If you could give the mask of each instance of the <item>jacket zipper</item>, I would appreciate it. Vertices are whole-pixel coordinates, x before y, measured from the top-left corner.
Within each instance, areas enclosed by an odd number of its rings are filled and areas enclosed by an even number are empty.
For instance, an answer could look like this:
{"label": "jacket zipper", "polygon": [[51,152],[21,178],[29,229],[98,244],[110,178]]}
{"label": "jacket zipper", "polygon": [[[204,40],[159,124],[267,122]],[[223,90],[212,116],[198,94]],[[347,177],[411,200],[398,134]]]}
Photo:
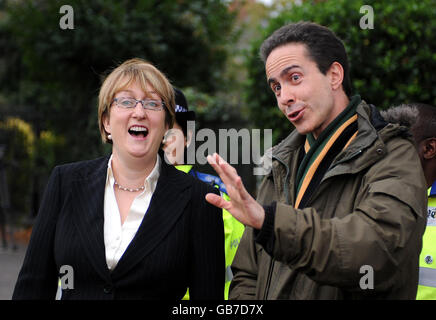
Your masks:
{"label": "jacket zipper", "polygon": [[269,266],[268,273],[267,282],[265,288],[264,295],[262,300],[267,300],[267,296],[268,294],[271,281],[273,269],[275,261],[275,260],[273,257]]}
{"label": "jacket zipper", "polygon": [[[290,203],[289,194],[289,186],[288,182],[289,178],[289,167],[280,159],[274,156],[271,157],[276,160],[283,165],[286,169],[286,175],[284,184],[283,188],[286,198],[286,203],[288,204]],[[269,266],[268,273],[267,281],[264,292],[263,299],[263,300],[267,300],[269,289],[271,282],[275,260],[276,259],[272,258]]]}

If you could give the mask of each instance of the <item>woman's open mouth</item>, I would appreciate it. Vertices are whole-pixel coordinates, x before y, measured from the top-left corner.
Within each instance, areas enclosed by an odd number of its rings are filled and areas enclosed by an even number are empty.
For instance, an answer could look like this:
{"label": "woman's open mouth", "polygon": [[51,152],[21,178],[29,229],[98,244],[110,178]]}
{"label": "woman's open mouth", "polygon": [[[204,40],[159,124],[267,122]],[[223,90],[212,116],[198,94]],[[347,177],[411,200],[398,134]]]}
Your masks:
{"label": "woman's open mouth", "polygon": [[148,130],[146,127],[142,126],[131,126],[128,131],[131,136],[137,139],[144,139],[148,134]]}

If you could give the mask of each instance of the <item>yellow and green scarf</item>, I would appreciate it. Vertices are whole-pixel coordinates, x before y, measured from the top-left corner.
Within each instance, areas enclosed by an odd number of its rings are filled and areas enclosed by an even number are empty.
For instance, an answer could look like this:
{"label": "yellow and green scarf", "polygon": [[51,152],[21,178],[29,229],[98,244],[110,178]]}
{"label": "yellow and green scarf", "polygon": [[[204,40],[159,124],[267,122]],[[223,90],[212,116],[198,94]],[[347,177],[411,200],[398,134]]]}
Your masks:
{"label": "yellow and green scarf", "polygon": [[306,141],[304,147],[304,156],[297,172],[296,181],[296,197],[295,208],[304,208],[308,202],[335,158],[338,154],[348,146],[357,134],[357,118],[356,109],[361,100],[360,96],[358,95],[352,97],[350,102],[346,109],[334,120],[328,126],[320,135],[316,140],[312,133],[306,134]]}

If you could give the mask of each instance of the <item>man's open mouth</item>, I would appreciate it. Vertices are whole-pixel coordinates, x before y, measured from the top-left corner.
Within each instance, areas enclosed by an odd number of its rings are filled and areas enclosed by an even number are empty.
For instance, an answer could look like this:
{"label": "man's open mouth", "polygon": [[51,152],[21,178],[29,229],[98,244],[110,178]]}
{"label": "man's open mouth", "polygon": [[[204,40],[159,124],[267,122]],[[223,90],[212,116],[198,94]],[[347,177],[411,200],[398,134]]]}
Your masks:
{"label": "man's open mouth", "polygon": [[304,112],[304,109],[299,109],[301,110],[294,111],[288,114],[288,119],[291,121],[296,122],[294,121],[299,121],[301,119]]}
{"label": "man's open mouth", "polygon": [[286,109],[286,114],[289,120],[293,121],[297,121],[301,118],[304,113],[306,106],[303,102],[298,102],[291,105],[289,105]]}
{"label": "man's open mouth", "polygon": [[289,114],[290,119],[291,118],[295,118],[299,115],[300,111],[296,111]]}
{"label": "man's open mouth", "polygon": [[128,131],[130,135],[134,136],[135,137],[146,137],[148,134],[148,130],[146,127],[140,126],[132,126]]}

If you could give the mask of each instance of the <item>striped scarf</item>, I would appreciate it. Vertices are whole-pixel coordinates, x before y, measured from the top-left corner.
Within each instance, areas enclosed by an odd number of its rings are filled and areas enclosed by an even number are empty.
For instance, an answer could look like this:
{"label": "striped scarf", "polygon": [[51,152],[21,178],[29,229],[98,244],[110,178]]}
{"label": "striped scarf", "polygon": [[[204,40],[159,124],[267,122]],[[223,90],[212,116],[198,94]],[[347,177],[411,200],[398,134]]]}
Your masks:
{"label": "striped scarf", "polygon": [[303,208],[305,207],[327,171],[329,167],[337,155],[348,146],[357,134],[357,118],[356,109],[361,100],[360,96],[358,95],[352,97],[350,102],[346,109],[337,117],[328,126],[320,135],[316,140],[312,133],[307,134],[304,149],[305,154],[297,172],[296,183],[297,186],[295,208]]}

